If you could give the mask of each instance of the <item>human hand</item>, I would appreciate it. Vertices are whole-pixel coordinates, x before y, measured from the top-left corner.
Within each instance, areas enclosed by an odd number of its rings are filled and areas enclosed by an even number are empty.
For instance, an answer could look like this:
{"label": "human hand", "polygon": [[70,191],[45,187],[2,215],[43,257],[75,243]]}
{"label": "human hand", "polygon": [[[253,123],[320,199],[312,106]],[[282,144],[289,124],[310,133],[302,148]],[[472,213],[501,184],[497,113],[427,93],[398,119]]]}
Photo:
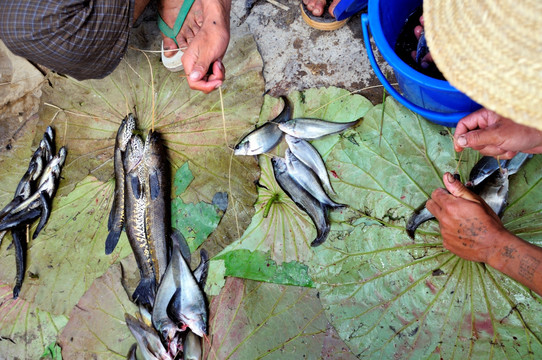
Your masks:
{"label": "human hand", "polygon": [[433,191],[432,196],[426,203],[426,208],[436,217],[439,222],[444,247],[464,259],[480,262],[487,262],[497,249],[496,240],[500,234],[507,232],[499,218],[484,201],[481,197],[473,193],[448,172],[444,176],[444,182],[447,190],[440,188]]}
{"label": "human hand", "polygon": [[219,87],[225,78],[225,69],[221,60],[225,53],[229,43],[230,35],[229,19],[230,5],[230,0],[221,0],[219,1],[203,2],[203,19],[200,28],[191,40],[184,52],[182,61],[190,88],[201,91],[205,93],[209,93]]}
{"label": "human hand", "polygon": [[498,156],[503,159],[510,159],[519,152],[532,153],[542,153],[542,132],[536,129],[516,123],[489,110],[483,108],[462,119],[457,125],[454,137],[454,147],[457,152],[462,151],[465,147],[469,147],[480,152],[484,155],[493,156]]}

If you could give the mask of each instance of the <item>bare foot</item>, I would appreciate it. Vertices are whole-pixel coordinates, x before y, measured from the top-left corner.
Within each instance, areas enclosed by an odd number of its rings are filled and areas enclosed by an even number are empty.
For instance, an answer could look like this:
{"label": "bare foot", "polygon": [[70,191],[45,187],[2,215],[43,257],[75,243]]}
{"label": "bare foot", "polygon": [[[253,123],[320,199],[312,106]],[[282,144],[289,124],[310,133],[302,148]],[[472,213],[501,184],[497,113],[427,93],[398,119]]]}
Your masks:
{"label": "bare foot", "polygon": [[[326,0],[303,0],[303,2],[309,11],[315,16],[322,16],[326,5]],[[335,7],[336,7],[340,0],[333,0],[328,9],[329,14],[334,17],[333,11]]]}
{"label": "bare foot", "polygon": [[[230,34],[229,15],[230,17],[231,0],[195,0],[176,39],[179,46],[184,52],[182,61],[190,88],[208,93],[220,86],[225,78],[225,70],[221,61],[229,44]],[[182,3],[178,0],[162,0],[158,10],[168,26],[173,27]],[[163,36],[164,42],[164,49],[175,49],[178,47],[173,40]],[[175,50],[163,53],[169,57],[175,55]]]}
{"label": "bare foot", "polygon": [[[201,0],[196,0],[192,6],[176,39],[180,49],[186,48],[199,30],[203,21],[202,5]],[[164,21],[169,27],[173,28],[178,14],[183,2],[178,0],[162,0],[159,4],[159,11],[160,15]],[[164,45],[164,50],[177,49],[177,45],[174,40],[162,34]],[[175,51],[165,51],[164,54],[167,57],[171,57],[175,55]]]}

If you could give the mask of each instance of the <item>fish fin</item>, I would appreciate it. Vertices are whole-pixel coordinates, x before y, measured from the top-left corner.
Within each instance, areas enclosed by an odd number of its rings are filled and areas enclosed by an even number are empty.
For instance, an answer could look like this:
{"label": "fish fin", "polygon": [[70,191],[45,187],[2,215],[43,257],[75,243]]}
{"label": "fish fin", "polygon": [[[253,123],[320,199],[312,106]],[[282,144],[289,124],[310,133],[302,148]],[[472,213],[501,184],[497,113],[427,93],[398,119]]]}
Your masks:
{"label": "fish fin", "polygon": [[169,303],[168,303],[166,311],[171,320],[178,324],[182,321],[179,314],[180,314],[181,310],[181,288],[177,288]]}
{"label": "fish fin", "polygon": [[142,195],[141,183],[140,182],[138,177],[136,176],[131,176],[130,178],[130,182],[132,189],[132,191],[136,199],[140,199]]}
{"label": "fish fin", "polygon": [[116,246],[119,240],[121,234],[122,228],[118,229],[116,229],[110,230],[105,242],[105,254],[108,255],[112,253]]}
{"label": "fish fin", "polygon": [[114,197],[109,215],[108,222],[108,231],[111,231],[114,221],[116,210],[117,212],[116,205],[116,198]]}
{"label": "fish fin", "polygon": [[330,231],[331,226],[330,225],[328,221],[326,221],[325,225],[321,228],[317,228],[317,237],[312,241],[310,245],[314,247],[318,246],[325,242]]}
{"label": "fish fin", "polygon": [[200,263],[196,268],[193,273],[194,276],[197,282],[202,289],[205,287],[206,280],[208,272],[209,264],[209,258],[208,254],[205,249],[201,249],[200,254],[201,259]]}
{"label": "fish fin", "polygon": [[156,285],[154,277],[148,278],[142,278],[139,283],[137,287],[132,295],[132,299],[138,304],[144,305],[148,305],[152,306],[154,302],[155,296],[155,289]]}
{"label": "fish fin", "polygon": [[50,201],[49,197],[45,191],[40,192],[41,215],[40,220],[36,229],[31,239],[35,239],[41,231],[47,222],[51,212],[51,208]]}
{"label": "fish fin", "polygon": [[149,176],[149,183],[151,200],[154,200],[159,196],[160,192],[160,184],[159,177],[156,171],[152,172]]}
{"label": "fish fin", "polygon": [[177,241],[181,254],[185,260],[187,264],[191,264],[191,255],[189,246],[186,240],[180,231],[174,228],[173,227],[173,231],[170,236],[172,241]]}

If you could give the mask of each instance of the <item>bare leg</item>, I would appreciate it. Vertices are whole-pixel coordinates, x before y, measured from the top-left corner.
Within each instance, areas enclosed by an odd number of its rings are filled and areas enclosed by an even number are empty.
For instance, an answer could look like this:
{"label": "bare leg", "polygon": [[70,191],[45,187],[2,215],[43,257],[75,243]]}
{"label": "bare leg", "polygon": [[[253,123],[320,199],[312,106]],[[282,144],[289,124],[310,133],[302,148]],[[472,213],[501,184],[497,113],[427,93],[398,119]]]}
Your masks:
{"label": "bare leg", "polygon": [[134,11],[133,15],[134,17],[133,22],[135,22],[143,12],[146,7],[150,1],[151,0],[135,0],[134,7]]}

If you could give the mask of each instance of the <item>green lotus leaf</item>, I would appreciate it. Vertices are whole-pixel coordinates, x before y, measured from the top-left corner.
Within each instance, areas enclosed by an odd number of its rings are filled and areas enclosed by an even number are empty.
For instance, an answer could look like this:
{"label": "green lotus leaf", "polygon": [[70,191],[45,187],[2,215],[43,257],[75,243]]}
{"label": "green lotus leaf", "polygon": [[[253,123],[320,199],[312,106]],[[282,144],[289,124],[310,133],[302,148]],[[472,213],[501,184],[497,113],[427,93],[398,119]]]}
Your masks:
{"label": "green lotus leaf", "polygon": [[[125,234],[121,235],[119,243],[113,254],[109,256],[105,255],[104,248],[110,204],[110,195],[114,186],[112,181],[104,183],[90,176],[81,181],[68,196],[54,198],[50,219],[46,226],[35,240],[30,241],[27,252],[27,270],[20,296],[35,305],[52,313],[67,315],[96,278],[102,275],[113,262],[132,253]],[[15,262],[13,249],[6,250],[9,243],[5,242],[0,249],[2,253],[8,255],[0,258],[0,276],[4,282],[11,283],[15,277]]]}
{"label": "green lotus leaf", "polygon": [[175,196],[171,203],[171,215],[172,219],[171,223],[173,227],[181,232],[187,242],[191,252],[194,252],[209,236],[216,228],[220,221],[224,213],[215,205],[201,201],[197,203],[185,203],[179,195],[186,190],[189,184],[194,178],[189,168],[188,163],[186,163],[179,168],[175,176],[174,184],[175,184]]}
{"label": "green lotus leaf", "polygon": [[130,256],[122,264],[118,263],[113,265],[100,277],[95,280],[70,313],[68,322],[59,337],[63,357],[67,359],[85,358],[104,359],[125,358],[132,344],[136,342],[125,322],[124,313],[134,314],[139,311],[137,307],[131,300],[122,283],[124,272],[131,273],[137,269],[134,256]]}
{"label": "green lotus leaf", "polygon": [[[275,180],[269,156],[266,154],[259,157],[261,175],[259,180],[258,199],[255,205],[255,213],[249,226],[241,237],[221,252],[219,256],[241,249],[268,253],[271,259],[279,265],[283,262],[294,262],[307,263],[314,254],[310,245],[316,234],[315,227],[306,213],[298,208],[288,196],[284,193]],[[364,116],[372,106],[368,100],[361,96],[352,94],[345,89],[331,88],[312,89],[301,92],[293,92],[288,96],[292,109],[292,117],[308,117],[337,122],[344,122],[353,121]],[[282,100],[266,97],[260,116],[260,125],[273,118],[283,109]],[[344,134],[334,134],[312,142],[315,147],[324,155],[335,145]],[[282,157],[287,146],[284,140],[272,153]],[[328,171],[333,174],[333,167],[328,166]]]}
{"label": "green lotus leaf", "polygon": [[208,342],[204,341],[204,359],[246,359],[277,358],[313,359],[324,358],[353,359],[354,357],[330,327],[314,289],[263,283],[229,277],[219,296],[215,297],[210,304],[210,315],[209,324],[212,333]]}
{"label": "green lotus leaf", "polygon": [[[337,170],[332,182],[340,200],[351,207],[342,216],[342,228],[334,226],[326,243],[314,250],[316,255],[309,269],[327,315],[341,337],[357,356],[364,358],[532,358],[542,350],[542,303],[539,296],[489,266],[464,260],[443,248],[437,221],[429,221],[419,228],[414,242],[406,234],[405,225],[413,210],[426,200],[434,189],[443,186],[442,174],[457,169],[464,180],[479,156],[476,152],[465,150],[458,167],[459,156],[454,152],[450,130],[430,123],[400,106],[391,99],[386,100],[383,137],[378,139],[383,106],[377,106],[370,111],[352,136],[341,138],[328,157],[328,166]],[[540,157],[535,156],[515,175],[510,178],[510,205],[503,217],[504,226],[528,240],[540,244],[535,238],[541,231],[540,204],[534,200],[542,197]]]}
{"label": "green lotus leaf", "polygon": [[116,133],[122,119],[131,111],[138,117],[137,125],[144,137],[154,122],[154,129],[161,133],[171,167],[172,180],[177,168],[188,161],[195,178],[188,192],[183,195],[184,202],[211,201],[214,194],[219,191],[229,192],[230,206],[219,229],[213,234],[222,248],[248,225],[256,195],[253,183],[259,175],[257,164],[251,157],[234,157],[231,150],[242,133],[256,123],[261,106],[264,83],[261,74],[262,63],[251,35],[233,38],[224,62],[229,74],[221,90],[207,95],[189,88],[185,78],[166,70],[160,61],[159,54],[146,54],[131,48],[113,73],[104,79],[80,81],[60,76],[50,76],[51,86],[45,87],[39,128],[52,123],[57,135],[57,144],[67,145],[68,154],[59,195],[64,195],[72,191],[75,185],[90,174],[105,183],[113,178],[113,151]]}
{"label": "green lotus leaf", "polygon": [[12,299],[12,287],[4,283],[0,283],[0,345],[1,357],[7,359],[36,359],[40,357],[48,346],[56,341],[58,333],[66,325],[68,318],[63,315],[55,315],[43,310],[20,297],[16,299]]}

